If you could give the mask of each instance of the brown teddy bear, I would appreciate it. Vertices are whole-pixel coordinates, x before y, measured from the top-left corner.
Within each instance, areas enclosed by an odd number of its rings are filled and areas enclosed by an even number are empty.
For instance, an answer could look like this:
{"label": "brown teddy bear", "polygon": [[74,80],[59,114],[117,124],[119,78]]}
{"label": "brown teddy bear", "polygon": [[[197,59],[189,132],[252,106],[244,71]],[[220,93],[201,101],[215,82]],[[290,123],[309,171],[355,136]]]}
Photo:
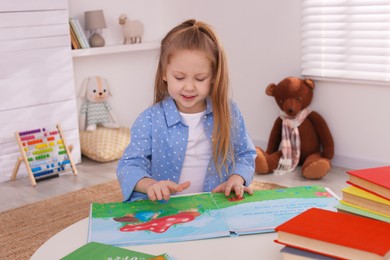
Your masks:
{"label": "brown teddy bear", "polygon": [[334,141],[326,122],[321,115],[316,112],[309,109],[313,96],[314,82],[310,79],[303,79],[292,77],[287,77],[277,84],[271,83],[266,89],[266,94],[274,97],[276,102],[281,110],[280,117],[277,118],[270,134],[267,150],[265,151],[256,146],[257,156],[255,164],[255,169],[258,174],[267,174],[273,172],[280,174],[293,171],[297,165],[302,165],[302,173],[305,178],[312,179],[319,179],[326,175],[331,167],[331,160],[334,155]]}

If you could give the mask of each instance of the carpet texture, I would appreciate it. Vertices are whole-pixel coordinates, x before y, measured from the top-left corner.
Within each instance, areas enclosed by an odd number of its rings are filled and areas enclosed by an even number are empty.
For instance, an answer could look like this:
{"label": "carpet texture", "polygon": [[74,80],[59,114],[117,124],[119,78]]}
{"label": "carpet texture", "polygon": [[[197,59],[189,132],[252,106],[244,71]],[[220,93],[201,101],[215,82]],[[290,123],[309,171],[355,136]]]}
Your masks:
{"label": "carpet texture", "polygon": [[[62,195],[46,200],[13,209],[0,213],[0,259],[29,259],[36,250],[45,242],[50,238],[65,228],[89,216],[89,210],[91,202],[108,202],[121,201],[122,197],[117,180],[90,187],[84,188],[80,190]],[[259,182],[255,181],[251,184],[252,190],[263,190],[281,188],[285,187],[273,183]]]}
{"label": "carpet texture", "polygon": [[65,228],[74,223],[89,216],[89,207],[92,202],[108,202],[121,201],[122,197],[117,180],[90,187],[84,188],[80,190],[62,195],[46,200],[38,202],[0,213],[0,246],[0,259],[29,259],[36,250],[45,242],[50,238]]}

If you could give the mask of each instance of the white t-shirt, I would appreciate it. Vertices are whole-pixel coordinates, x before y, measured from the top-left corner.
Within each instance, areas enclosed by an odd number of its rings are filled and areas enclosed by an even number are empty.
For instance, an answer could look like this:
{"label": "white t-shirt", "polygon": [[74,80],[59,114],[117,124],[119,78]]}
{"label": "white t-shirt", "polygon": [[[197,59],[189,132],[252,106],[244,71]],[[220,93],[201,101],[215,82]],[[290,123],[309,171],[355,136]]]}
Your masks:
{"label": "white t-shirt", "polygon": [[189,128],[189,132],[187,148],[186,153],[184,160],[181,174],[180,178],[179,183],[182,183],[186,181],[191,181],[191,186],[182,192],[176,194],[198,193],[203,191],[204,181],[206,174],[207,168],[210,160],[212,156],[212,149],[211,140],[206,136],[204,126],[203,117],[206,111],[204,111],[199,113],[191,114],[180,113],[182,117],[183,121]]}

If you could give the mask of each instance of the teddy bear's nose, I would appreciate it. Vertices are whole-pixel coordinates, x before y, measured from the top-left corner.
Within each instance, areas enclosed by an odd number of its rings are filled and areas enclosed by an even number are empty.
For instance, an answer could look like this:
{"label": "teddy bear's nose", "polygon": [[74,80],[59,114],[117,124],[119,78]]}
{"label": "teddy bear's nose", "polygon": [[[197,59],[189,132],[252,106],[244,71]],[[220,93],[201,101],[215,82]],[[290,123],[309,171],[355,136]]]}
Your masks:
{"label": "teddy bear's nose", "polygon": [[100,97],[103,93],[101,92],[99,92]]}

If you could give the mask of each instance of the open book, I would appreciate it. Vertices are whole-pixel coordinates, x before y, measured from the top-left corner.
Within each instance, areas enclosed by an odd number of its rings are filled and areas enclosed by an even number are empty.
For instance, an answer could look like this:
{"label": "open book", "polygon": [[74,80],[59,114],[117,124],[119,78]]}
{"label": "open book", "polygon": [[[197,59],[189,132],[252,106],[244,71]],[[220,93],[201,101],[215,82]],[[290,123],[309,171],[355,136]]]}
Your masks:
{"label": "open book", "polygon": [[274,190],[267,190],[255,191],[252,196],[247,194],[240,200],[234,195],[228,197],[220,193],[204,193],[180,196],[174,196],[168,201],[155,201],[145,200],[126,203],[119,202],[109,203],[92,203],[89,221],[89,229],[88,242],[97,242],[114,245],[135,245],[183,241],[267,232],[274,232],[275,227],[306,210],[313,207],[322,208],[335,211],[334,206],[339,203],[326,189],[320,186],[303,186]]}

